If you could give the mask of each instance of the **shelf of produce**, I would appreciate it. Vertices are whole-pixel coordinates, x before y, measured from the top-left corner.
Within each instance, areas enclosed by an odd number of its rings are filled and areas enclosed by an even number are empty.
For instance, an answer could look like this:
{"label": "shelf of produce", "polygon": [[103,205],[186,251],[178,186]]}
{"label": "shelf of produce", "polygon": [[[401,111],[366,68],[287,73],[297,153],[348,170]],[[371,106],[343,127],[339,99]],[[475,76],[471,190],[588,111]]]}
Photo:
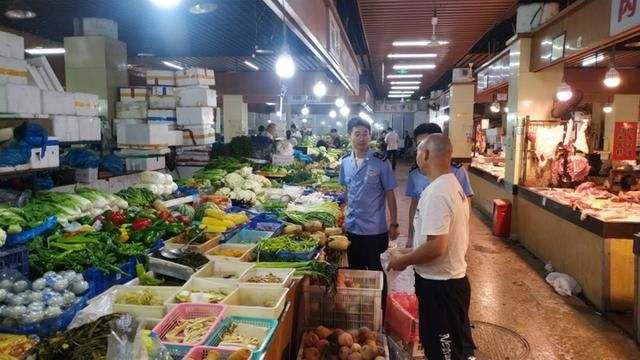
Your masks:
{"label": "shelf of produce", "polygon": [[19,171],[7,172],[4,173],[0,172],[0,180],[10,179],[15,178],[21,177],[26,175],[30,175],[34,174],[60,170],[60,167],[52,167],[48,168],[32,169],[23,170]]}
{"label": "shelf of produce", "polygon": [[46,114],[38,114],[18,113],[0,113],[0,119],[48,119],[50,115]]}
{"label": "shelf of produce", "polygon": [[198,197],[197,195],[192,195],[184,197],[169,200],[165,201],[163,201],[163,205],[168,208],[174,207],[179,205],[192,203],[196,201],[197,201]]}

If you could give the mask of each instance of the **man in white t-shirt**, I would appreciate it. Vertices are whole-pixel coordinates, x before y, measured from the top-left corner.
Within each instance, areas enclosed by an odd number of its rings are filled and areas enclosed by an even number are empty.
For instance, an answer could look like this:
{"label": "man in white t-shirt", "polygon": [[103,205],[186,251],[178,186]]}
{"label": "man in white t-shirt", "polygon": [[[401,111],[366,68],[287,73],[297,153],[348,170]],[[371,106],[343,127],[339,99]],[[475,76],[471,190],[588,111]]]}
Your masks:
{"label": "man in white t-shirt", "polygon": [[451,172],[451,162],[452,146],[449,138],[441,134],[433,134],[419,144],[416,160],[421,172],[430,178],[431,182],[421,195],[414,220],[415,235],[413,251],[404,255],[392,256],[388,269],[400,271],[411,265],[415,266],[416,277],[415,288],[419,303],[419,333],[421,342],[425,349],[426,357],[431,360],[446,359],[456,360],[463,359],[463,333],[470,302],[470,285],[466,275],[467,266],[465,257],[469,242],[469,201],[456,177]]}
{"label": "man in white t-shirt", "polygon": [[398,134],[389,126],[388,132],[384,139],[386,146],[387,155],[390,159],[393,172],[396,168],[396,161],[398,154],[399,145],[400,139]]}

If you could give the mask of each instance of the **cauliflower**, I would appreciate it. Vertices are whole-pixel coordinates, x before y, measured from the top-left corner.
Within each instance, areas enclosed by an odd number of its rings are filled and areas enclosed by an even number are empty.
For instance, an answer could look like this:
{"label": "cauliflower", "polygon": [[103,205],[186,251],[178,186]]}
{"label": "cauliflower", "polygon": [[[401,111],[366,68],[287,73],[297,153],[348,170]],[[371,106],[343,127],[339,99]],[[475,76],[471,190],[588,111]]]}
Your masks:
{"label": "cauliflower", "polygon": [[249,203],[253,203],[256,199],[256,194],[248,190],[243,190],[239,189],[231,192],[229,195],[232,200],[244,201]]}
{"label": "cauliflower", "polygon": [[244,190],[249,190],[255,193],[260,193],[264,190],[262,190],[262,186],[256,181],[252,180],[246,180],[243,185],[242,188]]}
{"label": "cauliflower", "polygon": [[241,189],[244,183],[244,179],[240,174],[236,173],[229,173],[231,174],[227,174],[224,178],[224,181],[225,185],[231,189]]}
{"label": "cauliflower", "polygon": [[223,188],[218,189],[215,194],[218,195],[230,196],[228,195],[231,193],[231,189],[227,187],[223,187]]}
{"label": "cauliflower", "polygon": [[267,188],[271,187],[272,184],[270,180],[263,176],[253,174],[246,179],[255,181],[260,184],[263,188]]}
{"label": "cauliflower", "polygon": [[243,167],[243,168],[239,170],[239,174],[244,178],[246,179],[247,178],[253,173],[253,169],[250,167]]}
{"label": "cauliflower", "polygon": [[0,247],[4,246],[5,245],[7,236],[6,232],[2,229],[0,229]]}

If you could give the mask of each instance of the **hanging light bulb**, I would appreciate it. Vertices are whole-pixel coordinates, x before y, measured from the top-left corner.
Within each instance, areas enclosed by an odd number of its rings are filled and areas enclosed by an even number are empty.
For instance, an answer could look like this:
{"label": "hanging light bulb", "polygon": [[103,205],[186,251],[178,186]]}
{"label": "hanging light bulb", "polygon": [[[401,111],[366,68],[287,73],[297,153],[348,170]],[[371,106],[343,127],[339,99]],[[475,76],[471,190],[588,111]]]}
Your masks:
{"label": "hanging light bulb", "polygon": [[335,110],[331,110],[329,113],[330,118],[334,118],[338,115],[337,114]]}
{"label": "hanging light bulb", "polygon": [[557,100],[562,102],[567,101],[572,98],[573,94],[571,87],[567,84],[565,80],[563,79],[556,93],[556,96]]}
{"label": "hanging light bulb", "polygon": [[604,85],[610,88],[614,88],[618,86],[621,82],[620,74],[619,73],[617,69],[613,66],[611,66],[607,72],[603,81]]}
{"label": "hanging light bulb", "polygon": [[609,103],[608,103],[604,105],[603,109],[602,109],[604,113],[608,114],[612,112],[613,108],[611,104]]}
{"label": "hanging light bulb", "polygon": [[277,75],[281,78],[286,78],[284,79],[291,78],[295,73],[295,64],[290,54],[285,50],[279,57],[276,62],[276,71]]}
{"label": "hanging light bulb", "polygon": [[500,103],[496,101],[494,101],[490,107],[491,112],[496,113],[500,112]]}
{"label": "hanging light bulb", "polygon": [[335,104],[337,108],[342,108],[345,104],[345,100],[342,98],[340,97],[336,99]]}
{"label": "hanging light bulb", "polygon": [[345,117],[349,116],[350,112],[350,108],[348,106],[344,106],[340,108],[340,114]]}
{"label": "hanging light bulb", "polygon": [[314,94],[318,97],[324,97],[327,91],[327,88],[322,81],[318,81],[315,85],[313,89]]}
{"label": "hanging light bulb", "polygon": [[304,116],[308,116],[310,112],[309,108],[305,105],[304,106],[301,110],[301,114]]}

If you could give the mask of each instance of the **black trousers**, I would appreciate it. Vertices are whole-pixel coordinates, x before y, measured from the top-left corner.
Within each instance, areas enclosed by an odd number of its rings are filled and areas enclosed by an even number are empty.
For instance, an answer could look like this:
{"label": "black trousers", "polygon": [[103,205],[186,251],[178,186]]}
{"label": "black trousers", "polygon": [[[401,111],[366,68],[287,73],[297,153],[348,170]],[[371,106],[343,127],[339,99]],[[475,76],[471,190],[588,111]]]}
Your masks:
{"label": "black trousers", "polygon": [[347,233],[347,237],[351,243],[347,250],[348,260],[350,269],[359,270],[383,271],[384,277],[384,282],[382,296],[382,304],[383,314],[386,307],[387,289],[387,284],[386,275],[383,270],[380,258],[380,255],[388,249],[389,242],[388,233],[373,235],[360,235],[351,233]]}
{"label": "black trousers", "polygon": [[392,169],[395,170],[396,168],[396,162],[398,155],[398,150],[387,150],[387,153],[392,165]]}
{"label": "black trousers", "polygon": [[470,330],[470,325],[468,317],[468,311],[470,303],[470,285],[467,277],[443,281],[425,279],[415,273],[415,285],[416,293],[419,303],[419,336],[425,352],[426,357],[430,360],[460,360],[472,355],[474,346]]}

